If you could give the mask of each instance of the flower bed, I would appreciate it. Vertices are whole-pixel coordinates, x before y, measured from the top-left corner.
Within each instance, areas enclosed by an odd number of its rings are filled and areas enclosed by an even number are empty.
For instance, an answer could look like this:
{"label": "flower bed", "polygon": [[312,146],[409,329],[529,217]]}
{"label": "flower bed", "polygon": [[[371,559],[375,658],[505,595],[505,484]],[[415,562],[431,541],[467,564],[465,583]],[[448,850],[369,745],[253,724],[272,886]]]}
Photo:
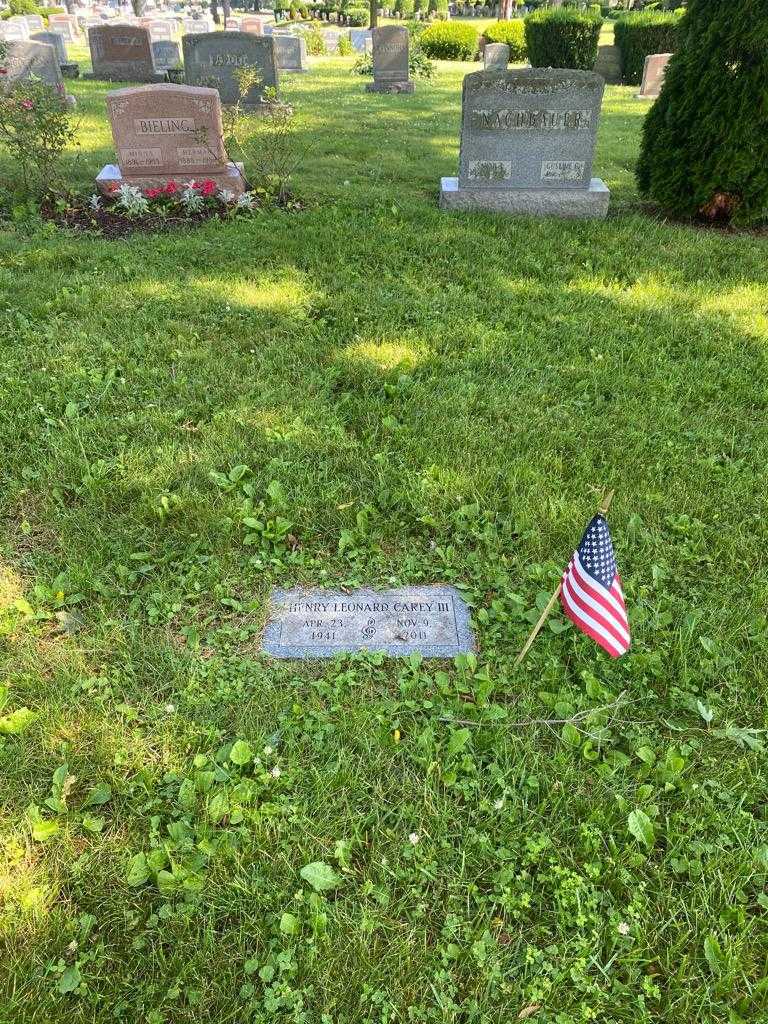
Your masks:
{"label": "flower bed", "polygon": [[204,179],[184,182],[169,181],[163,186],[142,188],[126,183],[113,185],[108,196],[92,195],[87,199],[79,197],[46,201],[41,209],[43,217],[62,226],[97,233],[109,238],[120,238],[141,232],[157,232],[204,222],[211,219],[227,220],[255,215],[267,209],[281,208],[288,210],[301,210],[301,203],[290,197],[279,200],[264,190],[250,190],[239,194],[219,188],[214,180]]}

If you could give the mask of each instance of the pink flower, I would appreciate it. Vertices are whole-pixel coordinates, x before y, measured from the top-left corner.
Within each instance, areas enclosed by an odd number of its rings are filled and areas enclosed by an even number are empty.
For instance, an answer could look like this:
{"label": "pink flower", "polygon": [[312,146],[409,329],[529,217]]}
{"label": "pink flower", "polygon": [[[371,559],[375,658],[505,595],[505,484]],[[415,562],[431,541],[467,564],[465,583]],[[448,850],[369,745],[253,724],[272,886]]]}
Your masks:
{"label": "pink flower", "polygon": [[151,199],[155,198],[163,192],[163,189],[155,187],[156,188],[148,188],[144,190],[144,194],[146,198]]}
{"label": "pink flower", "polygon": [[20,102],[21,107],[26,110],[30,110],[34,109],[34,102],[28,99],[25,99]]}
{"label": "pink flower", "polygon": [[215,193],[217,187],[216,182],[211,179],[207,179],[202,182],[201,191],[203,196],[207,197]]}
{"label": "pink flower", "polygon": [[177,192],[179,186],[175,180],[171,180],[166,183],[165,189],[166,194],[173,194]]}

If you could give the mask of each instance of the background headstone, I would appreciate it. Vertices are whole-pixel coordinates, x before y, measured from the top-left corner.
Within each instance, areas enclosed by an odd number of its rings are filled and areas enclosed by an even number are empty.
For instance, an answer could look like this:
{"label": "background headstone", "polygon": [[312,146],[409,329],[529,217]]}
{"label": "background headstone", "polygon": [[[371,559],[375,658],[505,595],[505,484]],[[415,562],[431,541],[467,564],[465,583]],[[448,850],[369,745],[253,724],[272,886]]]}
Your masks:
{"label": "background headstone", "polygon": [[409,78],[409,30],[403,26],[384,26],[372,29],[373,47],[373,69],[374,81],[366,86],[368,92],[413,92],[414,84]]}
{"label": "background headstone", "polygon": [[10,42],[7,46],[6,74],[3,78],[4,87],[9,90],[15,83],[33,78],[41,80],[51,86],[61,98],[63,104],[71,108],[76,105],[75,98],[66,94],[61,70],[55,48],[47,43],[27,40]]}
{"label": "background headstone", "polygon": [[178,42],[174,40],[158,40],[152,42],[152,46],[153,56],[156,68],[160,71],[166,71],[173,68],[177,68],[181,67],[182,62],[180,46]]}
{"label": "background headstone", "polygon": [[442,178],[440,206],[444,209],[478,209],[568,217],[605,217],[610,194],[602,181],[590,177],[604,86],[602,77],[592,72],[556,69],[515,69],[506,71],[475,72],[466,76],[463,83],[459,178]]}
{"label": "background headstone", "polygon": [[366,42],[372,39],[370,29],[352,28],[350,31],[350,39],[353,49],[358,53],[366,53]]}
{"label": "background headstone", "polygon": [[483,54],[484,62],[484,70],[488,71],[495,70],[506,70],[509,64],[510,50],[509,45],[502,43],[487,43],[484,48]]}
{"label": "background headstone", "polygon": [[8,26],[17,26],[19,30],[22,34],[21,38],[25,39],[29,39],[33,30],[30,26],[25,16],[19,15],[15,15],[6,20],[5,24]]}
{"label": "background headstone", "polygon": [[191,179],[211,178],[220,186],[238,193],[243,191],[242,179],[236,168],[228,162],[222,139],[221,105],[217,90],[179,85],[148,85],[120,90],[107,94],[107,108],[117,155],[117,165],[107,165],[98,176],[97,183],[102,193],[109,193],[114,184],[129,183],[140,187],[163,186],[170,180],[185,182]]}
{"label": "background headstone", "polygon": [[641,88],[636,98],[654,99],[659,96],[664,80],[667,64],[672,54],[667,52],[659,54],[650,54],[645,57]]}
{"label": "background headstone", "polygon": [[241,19],[240,27],[241,31],[259,35],[264,35],[265,18],[250,16],[246,16]]}
{"label": "background headstone", "polygon": [[60,65],[68,63],[66,47],[63,35],[59,32],[53,32],[41,31],[36,32],[31,36],[32,40],[53,46],[57,56]]}
{"label": "background headstone", "polygon": [[163,79],[154,66],[149,30],[143,26],[121,23],[90,27],[88,35],[93,70],[92,77],[99,80],[116,81],[153,82]]}
{"label": "background headstone", "polygon": [[54,31],[61,31],[64,37],[67,42],[78,42],[80,34],[79,27],[75,17],[67,14],[51,14],[48,19],[48,29]]}
{"label": "background headstone", "polygon": [[289,35],[275,34],[273,37],[278,68],[282,72],[304,72],[308,70],[306,43],[303,38]]}
{"label": "background headstone", "polygon": [[45,29],[45,22],[41,15],[33,14],[29,14],[24,16],[24,18],[30,30],[30,33],[44,31]]}
{"label": "background headstone", "polygon": [[24,23],[12,22],[9,20],[4,22],[0,21],[0,39],[7,42],[21,42],[28,41],[30,37],[28,26]]}
{"label": "background headstone", "polygon": [[245,68],[256,68],[261,81],[249,91],[243,102],[243,107],[256,108],[264,104],[264,93],[267,88],[278,88],[278,69],[276,61],[274,39],[245,32],[225,31],[182,37],[186,82],[190,85],[211,86],[218,89],[223,104],[233,104],[237,102],[239,93],[235,72]]}
{"label": "background headstone", "polygon": [[608,84],[620,84],[622,80],[622,72],[621,55],[618,46],[604,44],[598,46],[598,52],[596,61],[593,70],[602,76]]}

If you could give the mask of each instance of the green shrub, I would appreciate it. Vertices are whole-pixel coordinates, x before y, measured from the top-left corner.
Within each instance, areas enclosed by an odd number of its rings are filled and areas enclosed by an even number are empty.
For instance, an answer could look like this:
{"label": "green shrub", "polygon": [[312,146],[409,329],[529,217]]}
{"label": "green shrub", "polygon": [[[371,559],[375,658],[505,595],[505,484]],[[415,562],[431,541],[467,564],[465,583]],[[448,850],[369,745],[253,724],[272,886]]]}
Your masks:
{"label": "green shrub", "polygon": [[595,16],[602,17],[602,9],[599,3],[592,4],[588,4],[586,10],[587,13]]}
{"label": "green shrub", "polygon": [[415,11],[415,0],[400,0],[400,5],[399,9],[402,16],[405,19],[413,18]]}
{"label": "green shrub", "polygon": [[355,27],[363,27],[368,25],[369,17],[369,8],[361,5],[353,5],[346,11],[348,24]]}
{"label": "green shrub", "polygon": [[34,14],[38,13],[38,7],[35,0],[10,0],[9,5],[9,11],[11,16]]}
{"label": "green shrub", "polygon": [[351,56],[355,52],[350,39],[348,35],[341,35],[338,40],[337,51],[339,56]]}
{"label": "green shrub", "polygon": [[478,48],[478,32],[473,26],[456,22],[446,22],[433,23],[421,35],[420,40],[422,48],[427,57],[446,60],[463,60],[468,61],[474,59]]}
{"label": "green shrub", "polygon": [[[429,79],[433,77],[434,71],[434,64],[426,55],[419,45],[411,45],[409,49],[409,70],[411,78]],[[373,76],[373,59],[371,54],[362,54],[355,62],[352,68],[352,73],[358,75]]]}
{"label": "green shrub", "polygon": [[768,80],[768,8],[763,0],[689,0],[688,11],[680,23],[679,46],[667,65],[662,91],[645,118],[637,176],[640,191],[673,215],[691,217],[698,216],[748,225],[768,221],[768,106],[765,99]]}
{"label": "green shrub", "polygon": [[[27,6],[26,0],[16,0],[9,9],[0,12],[0,20],[6,20],[16,15],[35,14],[39,14],[47,23],[47,18],[52,14],[57,14],[66,13],[65,7],[38,7],[33,2],[31,7]],[[22,11],[21,7],[25,7]]]}
{"label": "green shrub", "polygon": [[645,58],[648,54],[674,52],[677,48],[680,17],[673,13],[651,13],[629,14],[617,21],[614,27],[615,42],[621,52],[622,76],[624,83],[637,84],[641,82]]}
{"label": "green shrub", "polygon": [[316,23],[312,23],[304,34],[306,45],[308,55],[315,56],[325,55],[326,51],[326,47],[325,40],[319,27]]}
{"label": "green shrub", "polygon": [[522,19],[497,21],[484,29],[483,34],[489,43],[506,43],[510,49],[510,62],[521,62],[527,59],[527,50],[525,40],[525,27]]}
{"label": "green shrub", "polygon": [[602,18],[569,9],[541,10],[525,17],[525,34],[529,61],[533,67],[550,67],[589,70],[593,69],[597,56],[598,41],[602,24]]}

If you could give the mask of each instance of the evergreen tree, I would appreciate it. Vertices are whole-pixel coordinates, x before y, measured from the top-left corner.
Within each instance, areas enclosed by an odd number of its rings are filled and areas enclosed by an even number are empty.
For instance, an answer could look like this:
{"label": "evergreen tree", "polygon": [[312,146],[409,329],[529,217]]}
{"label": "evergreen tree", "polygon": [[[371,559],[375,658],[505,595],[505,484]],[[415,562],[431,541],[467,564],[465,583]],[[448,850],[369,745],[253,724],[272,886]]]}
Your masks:
{"label": "evergreen tree", "polygon": [[637,171],[639,190],[672,214],[754,224],[768,219],[768,0],[690,0],[679,31],[680,45],[668,63],[662,92],[646,116]]}

